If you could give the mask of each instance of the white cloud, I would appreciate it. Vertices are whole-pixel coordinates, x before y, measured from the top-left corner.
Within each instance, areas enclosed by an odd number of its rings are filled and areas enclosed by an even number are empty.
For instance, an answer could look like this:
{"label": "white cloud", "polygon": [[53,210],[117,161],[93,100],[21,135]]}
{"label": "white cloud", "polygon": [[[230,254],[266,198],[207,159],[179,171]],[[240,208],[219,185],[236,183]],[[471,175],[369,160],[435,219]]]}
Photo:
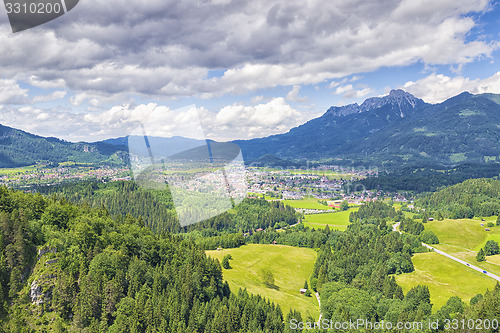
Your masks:
{"label": "white cloud", "polygon": [[374,92],[374,90],[370,88],[365,88],[358,90],[357,90],[350,84],[343,86],[338,86],[335,91],[334,93],[337,95],[342,95],[343,98],[354,99],[360,98]]}
{"label": "white cloud", "polygon": [[81,113],[76,113],[63,109],[45,109],[28,106],[16,108],[10,106],[0,112],[0,123],[17,128],[21,128],[35,134],[45,136],[54,136],[71,141],[97,141],[108,138],[125,136],[137,130],[143,124],[148,135],[168,137],[175,136],[182,136],[200,139],[209,138],[219,140],[228,140],[260,137],[278,133],[282,133],[308,120],[304,114],[296,110],[287,103],[283,97],[274,98],[268,102],[255,105],[236,104],[225,106],[215,113],[202,108],[190,106],[180,109],[173,109],[153,103],[136,105],[116,105],[104,111]]}
{"label": "white cloud", "polygon": [[47,136],[54,136],[71,141],[97,141],[112,137],[119,137],[129,135],[143,124],[147,130],[147,135],[168,137],[175,136],[183,136],[201,139],[204,138],[198,111],[194,106],[174,110],[164,106],[158,106],[152,102],[148,104],[114,106],[102,112],[86,113],[76,113],[61,109],[42,109],[29,106],[17,108],[12,107],[4,108],[0,114],[0,123],[25,130],[38,135]]}
{"label": "white cloud", "polygon": [[61,99],[65,97],[67,93],[66,91],[56,91],[48,95],[40,95],[33,97],[33,102],[35,103],[40,102],[44,102],[57,100]]}
{"label": "white cloud", "polygon": [[[2,24],[0,64],[4,76],[19,80],[26,80],[37,86],[67,88],[77,93],[123,94],[137,93],[175,98],[186,96],[201,96],[208,98],[229,93],[239,94],[271,87],[313,84],[387,66],[407,65],[420,61],[427,65],[442,64],[457,66],[472,61],[479,56],[488,56],[500,45],[479,40],[467,41],[466,36],[477,24],[467,15],[472,12],[488,10],[489,3],[485,0],[441,0],[330,1],[326,2],[294,0],[272,2],[261,0],[239,2],[226,0],[167,2],[160,0],[133,2],[122,0],[96,0],[81,3],[67,15],[35,29],[13,34]],[[226,69],[221,78],[207,78],[210,69]]]}
{"label": "white cloud", "polygon": [[429,103],[438,103],[457,95],[464,91],[468,91],[473,94],[484,93],[500,93],[500,72],[498,72],[490,77],[483,79],[472,79],[461,76],[450,77],[442,74],[432,74],[424,78],[414,82],[409,80],[402,88]]}
{"label": "white cloud", "polygon": [[252,97],[251,102],[253,104],[259,103],[260,102],[264,100],[264,96],[260,95]]}
{"label": "white cloud", "polygon": [[288,100],[294,102],[306,102],[308,99],[305,97],[303,97],[299,96],[300,85],[294,85],[288,94],[287,93],[286,100]]}
{"label": "white cloud", "polygon": [[[45,25],[15,34],[10,33],[5,15],[0,15],[0,67],[2,74],[0,81],[0,104],[5,104],[0,115],[0,122],[31,130],[38,134],[59,136],[69,140],[94,139],[125,135],[151,105],[147,104],[135,105],[133,98],[143,100],[176,99],[193,96],[208,99],[228,94],[242,94],[279,86],[292,87],[286,98],[252,97],[251,106],[238,103],[221,108],[216,114],[201,108],[188,110],[185,118],[174,116],[169,108],[160,107],[156,109],[171,118],[158,118],[155,133],[181,133],[202,113],[206,132],[215,138],[241,138],[261,136],[283,132],[307,120],[305,116],[286,103],[306,101],[299,94],[301,85],[331,82],[329,87],[344,98],[361,98],[373,92],[370,88],[354,83],[359,77],[353,74],[374,71],[382,67],[403,66],[420,62],[425,66],[446,65],[459,69],[478,58],[489,57],[500,45],[497,41],[489,42],[470,34],[479,24],[470,17],[470,13],[487,11],[491,3],[486,0],[384,0],[328,1],[278,0],[272,1],[190,0],[173,2],[161,0],[138,1],[112,0],[80,1],[76,8],[66,15]],[[483,80],[433,75],[418,81],[407,83],[404,88],[429,101],[438,101],[465,90],[494,91],[498,85],[497,76]],[[14,104],[55,100],[67,97],[68,104],[55,109],[17,109]],[[41,88],[58,90],[41,96],[32,96],[22,83]],[[80,112],[86,108],[87,113],[76,113],[65,108],[73,107]],[[169,119],[175,119],[178,129],[169,125]],[[212,78],[213,71],[220,74]]]}
{"label": "white cloud", "polygon": [[40,80],[37,76],[33,75],[34,76],[29,77],[27,81],[29,84],[35,87],[43,88],[47,89],[56,88],[65,88],[66,85],[64,80],[59,78],[60,79],[48,80]]}
{"label": "white cloud", "polygon": [[233,139],[237,138],[242,139],[266,136],[268,135],[286,132],[291,128],[300,124],[306,120],[304,115],[287,104],[283,97],[274,98],[267,103],[263,103],[253,106],[244,105],[238,103],[221,108],[218,113],[210,117],[206,117],[203,122],[208,131],[208,134],[218,139]]}
{"label": "white cloud", "polygon": [[21,104],[26,102],[28,90],[20,87],[18,83],[14,80],[10,79],[0,79],[0,104]]}

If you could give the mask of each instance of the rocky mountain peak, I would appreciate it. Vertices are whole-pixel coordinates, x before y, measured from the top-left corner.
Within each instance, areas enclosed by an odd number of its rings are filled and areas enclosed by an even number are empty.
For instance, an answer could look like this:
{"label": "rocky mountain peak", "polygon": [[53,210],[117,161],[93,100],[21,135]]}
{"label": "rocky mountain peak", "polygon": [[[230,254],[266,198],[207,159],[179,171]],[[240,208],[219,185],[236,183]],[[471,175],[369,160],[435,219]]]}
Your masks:
{"label": "rocky mountain peak", "polygon": [[366,112],[389,105],[393,109],[399,113],[402,118],[408,110],[416,109],[415,108],[426,105],[424,101],[401,89],[391,90],[387,96],[367,98],[360,106],[356,103],[338,107],[330,107],[326,113],[335,116],[345,116],[350,114]]}

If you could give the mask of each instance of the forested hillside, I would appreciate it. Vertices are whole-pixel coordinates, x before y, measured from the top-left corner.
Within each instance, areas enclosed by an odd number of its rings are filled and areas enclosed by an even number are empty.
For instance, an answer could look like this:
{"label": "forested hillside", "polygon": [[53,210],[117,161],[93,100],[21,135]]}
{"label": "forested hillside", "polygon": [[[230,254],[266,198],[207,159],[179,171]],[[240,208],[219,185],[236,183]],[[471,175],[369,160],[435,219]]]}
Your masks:
{"label": "forested hillside", "polygon": [[[332,234],[320,250],[310,284],[320,291],[324,317],[335,322],[354,321],[361,319],[372,322],[392,322],[395,328],[398,322],[424,322],[439,320],[439,324],[434,331],[445,332],[445,319],[487,319],[491,320],[500,316],[500,284],[493,290],[477,296],[468,306],[458,297],[451,297],[442,309],[433,309],[428,286],[419,285],[411,289],[404,295],[401,288],[396,282],[393,275],[414,271],[411,257],[413,253],[427,250],[421,247],[419,238],[411,234],[400,234],[391,230],[386,223],[397,216],[387,204],[374,202],[364,205],[368,208],[358,210],[353,223],[345,232]],[[406,332],[418,332],[423,330],[415,329]],[[408,218],[406,223],[417,223]],[[348,332],[357,332],[348,328]],[[454,332],[462,332],[459,328]],[[496,331],[489,329],[485,332]]]}
{"label": "forested hillside", "polygon": [[143,220],[130,217],[113,219],[105,209],[74,205],[65,200],[15,192],[0,186],[0,326],[4,332],[231,332],[280,332],[284,330],[283,316],[280,309],[258,296],[251,296],[244,292],[232,293],[223,281],[219,263],[206,257],[191,241],[165,233],[155,233],[143,225]]}
{"label": "forested hillside", "polygon": [[128,162],[128,155],[123,151],[123,147],[119,147],[104,143],[73,143],[54,138],[47,138],[35,135],[19,130],[5,126],[0,124],[0,168],[15,167],[32,165],[38,163],[55,163],[71,161],[82,163],[116,165],[125,166]]}
{"label": "forested hillside", "polygon": [[442,211],[451,218],[455,219],[460,218],[467,218],[496,215],[500,215],[500,180],[488,179],[470,179],[458,184],[446,188],[442,190],[425,196],[419,199],[416,204],[420,207],[435,211]]}
{"label": "forested hillside", "polygon": [[294,224],[298,221],[298,216],[292,208],[280,202],[269,202],[265,200],[247,198],[234,209],[199,223],[182,228],[179,223],[171,196],[168,190],[154,190],[141,188],[136,183],[129,181],[121,181],[105,183],[94,181],[56,186],[42,187],[36,189],[41,193],[65,198],[74,203],[86,204],[92,207],[105,207],[111,215],[119,215],[123,217],[130,215],[144,220],[144,224],[156,232],[162,232],[166,231],[175,233],[199,230],[202,236],[241,231],[248,231],[263,228],[274,227],[278,228]]}
{"label": "forested hillside", "polygon": [[377,189],[375,190],[394,191],[433,192],[445,186],[449,186],[474,178],[490,178],[500,176],[500,163],[488,162],[490,163],[467,163],[445,167],[433,165],[416,165],[405,167],[399,167],[390,171],[380,172],[378,175],[359,180],[359,183],[363,184],[368,190]]}

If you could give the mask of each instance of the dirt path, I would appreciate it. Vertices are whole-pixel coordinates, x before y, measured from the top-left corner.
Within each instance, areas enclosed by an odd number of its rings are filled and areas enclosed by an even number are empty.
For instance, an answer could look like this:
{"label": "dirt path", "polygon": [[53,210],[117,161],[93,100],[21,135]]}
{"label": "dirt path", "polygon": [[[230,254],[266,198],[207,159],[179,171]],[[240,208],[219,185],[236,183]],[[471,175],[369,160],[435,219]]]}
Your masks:
{"label": "dirt path", "polygon": [[315,295],[318,301],[320,314],[318,322],[319,323],[321,324],[322,316],[321,308],[321,304],[320,297],[318,292],[316,292]]}

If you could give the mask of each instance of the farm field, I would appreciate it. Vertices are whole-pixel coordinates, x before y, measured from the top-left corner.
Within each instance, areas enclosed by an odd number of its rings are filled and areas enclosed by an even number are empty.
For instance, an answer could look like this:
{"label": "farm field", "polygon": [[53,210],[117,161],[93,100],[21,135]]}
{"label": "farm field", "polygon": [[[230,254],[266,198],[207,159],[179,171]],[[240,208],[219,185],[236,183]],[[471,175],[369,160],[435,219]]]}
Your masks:
{"label": "farm field", "polygon": [[[228,282],[232,292],[237,292],[239,288],[245,288],[250,292],[260,295],[280,305],[285,317],[291,308],[298,310],[305,316],[309,314],[314,318],[319,318],[319,308],[314,292],[310,298],[300,294],[299,290],[303,287],[304,281],[308,281],[313,269],[317,254],[314,250],[280,245],[256,244],[251,244],[237,248],[218,251],[206,251],[208,256],[221,260],[225,255],[230,254],[234,260],[230,260],[231,269],[223,269],[223,279]],[[280,290],[266,287],[262,282],[260,271],[265,268],[270,268],[274,276],[275,284]]]}
{"label": "farm field", "polygon": [[331,213],[317,214],[312,214],[306,215],[303,222],[304,226],[317,229],[324,229],[328,225],[331,230],[335,230],[336,229],[341,231],[345,230],[350,223],[349,220],[349,214],[354,211],[358,211],[359,207],[355,207],[348,210]]}
{"label": "farm field", "polygon": [[441,308],[451,296],[459,296],[464,302],[468,303],[472,297],[479,293],[484,294],[487,289],[491,290],[495,287],[496,281],[483,275],[479,272],[472,270],[461,264],[434,252],[415,254],[412,259],[415,268],[414,272],[395,276],[397,283],[402,287],[405,294],[413,287],[420,284],[427,285],[429,289],[434,312]]}
{"label": "farm field", "polygon": [[496,216],[485,218],[484,222],[479,218],[454,220],[448,219],[441,221],[433,221],[429,222],[424,225],[426,230],[432,230],[439,238],[441,244],[434,245],[436,248],[481,268],[497,275],[500,275],[500,255],[492,256],[487,256],[485,262],[477,262],[476,257],[477,252],[484,246],[488,240],[494,240],[500,243],[500,227],[496,226],[491,228],[489,232],[484,231],[485,227],[480,225],[482,223],[486,225],[487,222],[496,222]]}
{"label": "farm field", "polygon": [[34,165],[32,166],[21,167],[15,168],[0,168],[0,175],[6,175],[10,176],[15,175],[20,175],[25,173],[32,172],[38,170],[38,167]]}

